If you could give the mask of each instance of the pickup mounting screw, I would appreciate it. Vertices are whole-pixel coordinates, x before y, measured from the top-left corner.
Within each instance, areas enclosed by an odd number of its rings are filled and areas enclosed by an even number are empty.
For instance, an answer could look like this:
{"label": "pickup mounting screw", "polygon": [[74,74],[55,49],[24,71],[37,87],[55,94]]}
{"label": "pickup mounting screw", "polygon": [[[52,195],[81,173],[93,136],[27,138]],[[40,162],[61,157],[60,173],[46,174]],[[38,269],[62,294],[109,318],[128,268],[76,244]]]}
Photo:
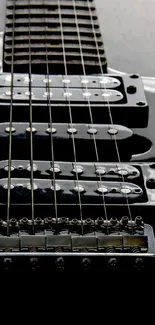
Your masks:
{"label": "pickup mounting screw", "polygon": [[134,74],[130,75],[130,78],[134,79],[138,79],[139,77],[139,75],[137,74]]}
{"label": "pickup mounting screw", "polygon": [[34,257],[30,258],[30,266],[32,271],[35,272],[36,272],[39,266],[38,263],[38,258]]}
{"label": "pickup mounting screw", "polygon": [[136,105],[139,106],[145,106],[147,104],[145,102],[141,101],[139,102],[137,102]]}
{"label": "pickup mounting screw", "polygon": [[[108,269],[112,271],[113,270],[117,270],[118,268],[118,259],[116,257],[112,257],[108,259]],[[110,246],[108,248],[107,246],[106,252],[109,253],[114,253],[115,251],[114,247]]]}
{"label": "pickup mounting screw", "polygon": [[3,266],[5,271],[9,271],[11,269],[12,265],[12,258],[4,258],[3,262]]}
{"label": "pickup mounting screw", "polygon": [[84,270],[85,271],[89,271],[91,265],[91,261],[90,258],[83,258],[82,261],[82,263],[81,263]]}
{"label": "pickup mounting screw", "polygon": [[65,266],[64,259],[63,257],[58,257],[55,262],[56,270],[61,271],[63,271]]}
{"label": "pickup mounting screw", "polygon": [[151,179],[148,179],[146,183],[147,187],[151,189],[155,189],[155,179],[153,178],[149,178]]}
{"label": "pickup mounting screw", "polygon": [[136,89],[137,90],[135,86],[131,85],[127,87],[127,91],[129,94],[133,94],[136,93]]}

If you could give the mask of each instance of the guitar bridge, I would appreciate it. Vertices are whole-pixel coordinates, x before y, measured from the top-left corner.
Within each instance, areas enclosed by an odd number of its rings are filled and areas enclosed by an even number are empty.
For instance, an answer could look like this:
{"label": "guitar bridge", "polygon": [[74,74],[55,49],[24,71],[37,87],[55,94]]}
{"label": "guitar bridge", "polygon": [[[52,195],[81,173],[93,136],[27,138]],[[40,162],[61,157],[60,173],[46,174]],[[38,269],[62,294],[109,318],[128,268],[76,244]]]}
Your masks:
{"label": "guitar bridge", "polygon": [[[9,237],[7,237],[0,235],[0,262],[4,271],[8,270],[29,271],[44,271],[48,269],[53,271],[64,270],[75,271],[79,270],[95,271],[99,270],[103,272],[116,269],[125,271],[142,270],[144,267],[146,272],[149,267],[154,265],[154,260],[155,244],[153,230],[149,225],[144,224],[141,229],[143,234],[139,235],[135,234],[129,236],[127,231],[121,233],[117,230],[115,234],[106,235],[96,229],[95,232],[81,236],[73,231],[69,233],[64,231],[58,234],[53,232],[51,225],[51,230],[49,230],[31,235],[23,230],[13,234]],[[70,261],[72,258],[72,264]]]}

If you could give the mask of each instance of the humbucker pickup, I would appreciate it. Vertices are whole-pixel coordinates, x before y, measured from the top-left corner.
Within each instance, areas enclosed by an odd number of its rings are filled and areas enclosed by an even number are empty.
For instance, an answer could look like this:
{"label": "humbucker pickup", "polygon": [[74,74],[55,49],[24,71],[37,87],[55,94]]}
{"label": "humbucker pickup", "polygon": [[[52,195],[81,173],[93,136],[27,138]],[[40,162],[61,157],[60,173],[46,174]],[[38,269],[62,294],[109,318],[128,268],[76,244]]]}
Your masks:
{"label": "humbucker pickup", "polygon": [[[77,181],[65,180],[57,180],[56,184],[52,179],[52,181],[48,180],[42,180],[34,179],[32,184],[26,179],[21,179],[19,184],[19,180],[14,178],[15,179],[11,179],[10,189],[11,191],[11,203],[23,203],[27,202],[31,204],[31,188],[34,193],[34,203],[38,203],[59,204],[80,204],[79,199],[80,194],[80,201],[85,204],[104,204],[104,202],[109,203],[115,203],[126,202],[127,197],[129,202],[138,202],[143,194],[143,190],[139,186],[132,183],[124,182],[116,182],[90,181],[80,181],[80,183],[76,180]],[[0,202],[5,203],[7,199],[8,181],[7,179],[0,179]],[[55,194],[56,196],[56,203],[55,200]]]}
{"label": "humbucker pickup", "polygon": [[[33,161],[32,167],[29,160],[12,160],[10,168],[12,178],[30,178],[31,169],[33,169],[33,174],[35,178],[44,179],[48,178],[53,178],[53,172],[56,179],[74,179],[74,180],[78,177],[79,180],[100,180],[100,178],[103,180],[114,181],[118,181],[122,180],[122,177],[129,182],[130,181],[135,181],[137,182],[140,178],[140,170],[139,165],[135,166],[125,163],[93,163],[69,162],[55,161],[54,164],[49,161]],[[5,178],[8,174],[9,166],[7,160],[5,161],[0,161],[0,178]]]}
{"label": "humbucker pickup", "polygon": [[[83,218],[89,216],[94,219],[97,215],[105,218],[105,208],[106,208],[108,219],[112,216],[129,215],[130,211],[132,215],[141,215],[145,222],[155,224],[154,214],[155,204],[155,168],[154,164],[140,163],[88,163],[78,162],[77,164],[73,163],[55,161],[54,165],[49,161],[33,161],[33,183],[32,180],[32,171],[30,161],[13,161],[9,167],[7,160],[0,163],[0,204],[1,218],[6,220],[6,211],[8,199],[8,191],[10,188],[10,206],[11,216],[18,219],[22,215],[26,217],[31,214],[32,194],[32,189],[34,193],[34,208],[36,217],[55,215],[55,204],[56,204],[59,218],[65,216],[70,218],[73,216],[79,219],[79,208],[81,203]],[[10,182],[8,182],[9,168],[11,177]]]}
{"label": "humbucker pickup", "polygon": [[[53,122],[66,123],[70,123],[69,110],[71,110],[73,121],[75,123],[88,123],[90,120],[90,110],[93,117],[93,123],[100,123],[98,124],[108,123],[121,124],[128,127],[146,127],[148,123],[148,106],[144,92],[142,83],[139,75],[132,75],[118,76],[109,74],[102,76],[70,76],[68,77],[60,75],[49,76],[33,75],[31,80],[32,86],[31,97],[33,108],[33,122],[49,122],[49,109],[52,109],[52,118]],[[30,110],[29,103],[30,99],[29,86],[30,81],[28,75],[15,74],[12,81],[11,74],[2,74],[0,77],[0,92],[1,122],[9,121],[10,115],[10,100],[12,101],[13,109],[13,121],[28,121]],[[109,106],[113,121],[110,120],[109,111]]]}

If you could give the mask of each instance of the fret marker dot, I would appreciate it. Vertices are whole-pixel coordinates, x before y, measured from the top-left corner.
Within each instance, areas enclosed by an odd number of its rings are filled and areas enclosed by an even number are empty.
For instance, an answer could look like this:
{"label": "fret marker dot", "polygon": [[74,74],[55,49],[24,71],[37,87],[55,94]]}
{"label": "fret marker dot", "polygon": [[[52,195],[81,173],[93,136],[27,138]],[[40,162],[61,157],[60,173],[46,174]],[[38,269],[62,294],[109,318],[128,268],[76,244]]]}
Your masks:
{"label": "fret marker dot", "polygon": [[57,192],[61,190],[61,187],[57,184],[54,185],[56,186],[52,185],[51,188],[52,191],[56,191]]}
{"label": "fret marker dot", "polygon": [[98,187],[98,190],[97,191],[101,194],[107,193],[108,191],[108,189],[106,187],[102,186]]}
{"label": "fret marker dot", "polygon": [[130,194],[131,193],[131,189],[129,188],[121,188],[121,193],[124,194]]}
{"label": "fret marker dot", "polygon": [[76,174],[82,174],[83,172],[83,167],[79,165],[74,165],[73,169],[73,173]]}
{"label": "fret marker dot", "polygon": [[32,127],[28,127],[26,130],[27,133],[32,133],[30,132],[35,133],[38,131],[33,127],[31,128]]}
{"label": "fret marker dot", "polygon": [[98,130],[94,128],[91,128],[87,130],[87,133],[92,134],[90,135],[97,134]]}
{"label": "fret marker dot", "polygon": [[118,132],[118,130],[114,128],[110,128],[109,130],[108,128],[108,133],[111,135],[116,135]]}
{"label": "fret marker dot", "polygon": [[85,190],[83,186],[81,185],[77,185],[74,187],[74,191],[77,192],[81,193],[85,192]]}
{"label": "fret marker dot", "polygon": [[72,96],[72,93],[68,92],[65,92],[64,95],[64,97],[68,98]]}
{"label": "fret marker dot", "polygon": [[53,134],[57,132],[58,131],[54,128],[47,128],[46,132],[49,134]]}
{"label": "fret marker dot", "polygon": [[75,128],[70,128],[66,131],[70,134],[76,134],[77,133],[77,129]]}
{"label": "fret marker dot", "polygon": [[6,134],[7,133],[13,132],[12,133],[16,132],[16,129],[13,127],[9,128],[11,127],[7,127],[5,130]]}

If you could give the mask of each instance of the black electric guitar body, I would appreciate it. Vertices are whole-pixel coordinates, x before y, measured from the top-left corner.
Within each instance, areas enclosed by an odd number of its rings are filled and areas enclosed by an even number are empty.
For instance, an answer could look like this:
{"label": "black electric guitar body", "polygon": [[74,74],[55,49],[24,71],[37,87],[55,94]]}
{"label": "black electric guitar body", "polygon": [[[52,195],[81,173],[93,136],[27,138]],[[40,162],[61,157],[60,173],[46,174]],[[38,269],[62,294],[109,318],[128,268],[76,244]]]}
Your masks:
{"label": "black electric guitar body", "polygon": [[[1,2],[0,65],[0,237],[0,272],[9,273],[15,271],[35,273],[46,272],[146,272],[154,270],[155,264],[154,214],[155,210],[155,133],[154,129],[155,113],[155,81],[150,72],[150,61],[146,62],[148,69],[148,78],[142,55],[136,65],[135,60],[138,47],[129,51],[129,57],[126,57],[126,42],[118,21],[123,23],[126,11],[116,17],[106,18],[112,12],[109,3],[97,1],[97,12],[93,0],[7,0]],[[102,27],[109,24],[109,31],[101,33]],[[119,29],[118,44],[115,55],[116,34]]]}

